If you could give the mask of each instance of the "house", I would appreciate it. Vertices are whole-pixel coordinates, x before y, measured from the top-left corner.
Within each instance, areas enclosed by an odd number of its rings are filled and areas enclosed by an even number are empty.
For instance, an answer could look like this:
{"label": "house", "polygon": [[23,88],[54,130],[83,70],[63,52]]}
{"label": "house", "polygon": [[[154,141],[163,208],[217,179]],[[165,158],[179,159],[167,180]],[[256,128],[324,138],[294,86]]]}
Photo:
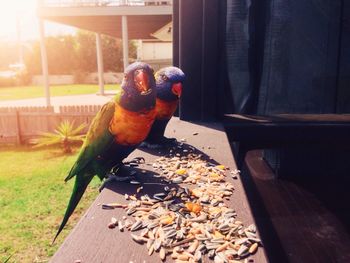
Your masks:
{"label": "house", "polygon": [[[123,54],[124,68],[128,65],[129,61],[128,54],[128,44],[129,39],[146,41],[157,39],[153,34],[172,21],[172,1],[158,1],[122,0],[100,1],[97,0],[77,1],[42,0],[38,2],[37,14],[40,20],[39,27],[41,38],[41,42],[43,73],[45,80],[47,103],[49,104],[49,95],[48,73],[46,57],[46,49],[44,43],[44,26],[43,21],[47,20],[72,26],[91,31],[96,33],[96,39],[98,70],[100,93],[104,94],[103,77],[103,60],[102,56],[100,35],[105,34],[114,37],[123,39]],[[171,51],[168,46],[165,52],[154,55],[147,51],[149,58],[157,61],[157,63],[164,63],[164,59],[167,60],[166,65],[169,61],[169,55]]]}

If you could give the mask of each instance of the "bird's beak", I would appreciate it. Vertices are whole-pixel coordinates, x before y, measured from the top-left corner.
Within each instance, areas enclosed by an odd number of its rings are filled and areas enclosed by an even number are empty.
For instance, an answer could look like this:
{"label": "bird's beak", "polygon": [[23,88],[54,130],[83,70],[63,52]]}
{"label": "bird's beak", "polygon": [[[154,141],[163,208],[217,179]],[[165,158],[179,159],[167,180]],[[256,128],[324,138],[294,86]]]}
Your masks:
{"label": "bird's beak", "polygon": [[146,95],[150,93],[151,91],[149,83],[149,79],[148,76],[146,72],[140,70],[134,77],[135,83],[137,88],[141,94],[142,95]]}
{"label": "bird's beak", "polygon": [[176,83],[172,85],[172,92],[180,98],[182,93],[182,84],[180,83]]}

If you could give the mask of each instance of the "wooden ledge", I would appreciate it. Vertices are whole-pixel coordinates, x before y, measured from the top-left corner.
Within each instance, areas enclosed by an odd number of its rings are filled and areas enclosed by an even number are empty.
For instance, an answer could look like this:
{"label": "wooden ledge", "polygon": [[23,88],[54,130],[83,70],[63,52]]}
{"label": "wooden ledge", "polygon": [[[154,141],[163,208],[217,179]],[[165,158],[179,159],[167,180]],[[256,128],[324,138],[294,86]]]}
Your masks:
{"label": "wooden ledge", "polygon": [[231,114],[224,117],[224,125],[230,139],[230,141],[242,142],[246,142],[257,147],[253,149],[269,148],[268,144],[272,146],[280,144],[288,144],[297,142],[302,143],[308,142],[317,143],[350,143],[350,136],[347,135],[350,133],[350,114],[285,114],[266,116],[240,115]]}
{"label": "wooden ledge", "polygon": [[[121,263],[136,262],[161,262],[158,254],[154,253],[152,256],[148,256],[146,246],[142,246],[137,244],[131,239],[130,232],[120,232],[116,229],[109,229],[107,226],[111,219],[111,217],[120,218],[125,215],[124,210],[119,209],[111,210],[103,210],[99,204],[105,203],[118,202],[125,203],[124,197],[124,193],[135,193],[137,186],[124,183],[111,183],[104,189],[78,223],[53,257],[50,262],[73,262],[76,260],[81,260],[81,262],[116,262]],[[222,125],[215,123],[193,123],[181,121],[177,118],[173,118],[167,128],[167,136],[186,140],[185,144],[188,144],[198,149],[218,163],[223,164],[231,169],[236,169],[236,165],[231,151],[230,146]],[[252,215],[241,180],[240,179],[234,180],[230,177],[226,179],[234,184],[235,190],[231,198],[229,205],[237,211],[238,219],[244,222],[246,226],[255,222]],[[136,150],[129,158],[140,156],[145,157],[146,163],[152,163],[160,155],[165,153],[157,151],[152,153],[140,150]],[[268,262],[263,248],[259,248],[258,252],[253,256],[254,262]],[[159,191],[164,186],[144,185],[143,194],[147,193],[151,194]],[[157,179],[148,175],[138,179],[144,182],[153,182]],[[152,169],[149,165],[144,165],[139,168],[149,170],[153,174]],[[167,262],[172,262],[171,258],[167,256]],[[203,262],[213,262],[207,259]]]}
{"label": "wooden ledge", "polygon": [[[244,178],[251,181],[250,187],[255,189],[249,192],[255,196],[250,199],[255,205],[259,205],[262,209],[254,208],[257,223],[262,229],[261,233],[266,245],[265,248],[268,254],[277,254],[280,250],[284,251],[285,258],[275,258],[272,262],[289,262],[293,263],[308,262],[350,262],[350,236],[349,231],[350,206],[348,201],[350,196],[348,189],[350,180],[347,175],[341,176],[334,174],[313,178],[301,170],[299,177],[284,179],[271,180],[275,175],[262,158],[261,151],[252,151],[247,154],[245,161],[246,174]],[[275,233],[276,237],[272,237],[271,233]]]}

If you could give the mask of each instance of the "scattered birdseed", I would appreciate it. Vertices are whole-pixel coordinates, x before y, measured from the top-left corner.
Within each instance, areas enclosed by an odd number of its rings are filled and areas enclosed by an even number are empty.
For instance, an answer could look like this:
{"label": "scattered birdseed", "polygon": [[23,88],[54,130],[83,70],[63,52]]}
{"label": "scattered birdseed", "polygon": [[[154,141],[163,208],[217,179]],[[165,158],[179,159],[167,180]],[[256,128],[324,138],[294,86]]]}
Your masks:
{"label": "scattered birdseed", "polygon": [[123,220],[111,219],[110,225],[117,226],[120,231],[132,231],[131,238],[139,244],[147,244],[148,256],[158,252],[160,259],[164,261],[168,253],[175,262],[200,262],[203,255],[207,254],[215,262],[240,262],[256,252],[261,245],[261,241],[257,236],[255,224],[244,227],[243,221],[237,220],[237,213],[224,202],[233,194],[234,189],[233,185],[225,180],[228,172],[231,176],[239,174],[239,169],[229,172],[226,166],[206,161],[201,154],[196,154],[189,150],[186,155],[173,153],[170,157],[160,157],[152,165],[153,169],[165,180],[173,183],[177,187],[165,186],[163,191],[150,196],[146,194],[140,196],[140,186],[137,191],[138,195],[125,195],[125,199],[129,202],[126,206],[117,203],[105,204],[101,207],[123,208],[129,217],[123,217]]}

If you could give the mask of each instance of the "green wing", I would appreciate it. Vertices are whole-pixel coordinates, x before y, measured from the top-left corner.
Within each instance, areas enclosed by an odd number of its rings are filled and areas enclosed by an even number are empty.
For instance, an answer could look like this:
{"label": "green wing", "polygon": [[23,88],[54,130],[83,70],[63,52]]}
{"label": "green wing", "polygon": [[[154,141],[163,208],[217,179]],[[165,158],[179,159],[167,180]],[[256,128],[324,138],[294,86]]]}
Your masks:
{"label": "green wing", "polygon": [[88,132],[86,139],[83,145],[77,160],[70,171],[68,175],[65,179],[66,182],[79,173],[95,158],[99,155],[111,145],[112,145],[114,139],[112,135],[109,131],[109,126],[110,122],[113,117],[115,110],[115,102],[111,101],[104,105],[98,113],[93,120]]}
{"label": "green wing", "polygon": [[76,178],[72,193],[63,219],[60,225],[57,233],[53,241],[54,242],[66,224],[69,218],[75,209],[84,193],[88,185],[96,173],[89,168],[91,167],[87,167],[91,161],[112,145],[113,141],[113,137],[109,130],[109,125],[115,110],[115,103],[112,101],[103,106],[93,120],[87,135],[87,137],[77,160],[65,180],[67,181],[76,175]]}

